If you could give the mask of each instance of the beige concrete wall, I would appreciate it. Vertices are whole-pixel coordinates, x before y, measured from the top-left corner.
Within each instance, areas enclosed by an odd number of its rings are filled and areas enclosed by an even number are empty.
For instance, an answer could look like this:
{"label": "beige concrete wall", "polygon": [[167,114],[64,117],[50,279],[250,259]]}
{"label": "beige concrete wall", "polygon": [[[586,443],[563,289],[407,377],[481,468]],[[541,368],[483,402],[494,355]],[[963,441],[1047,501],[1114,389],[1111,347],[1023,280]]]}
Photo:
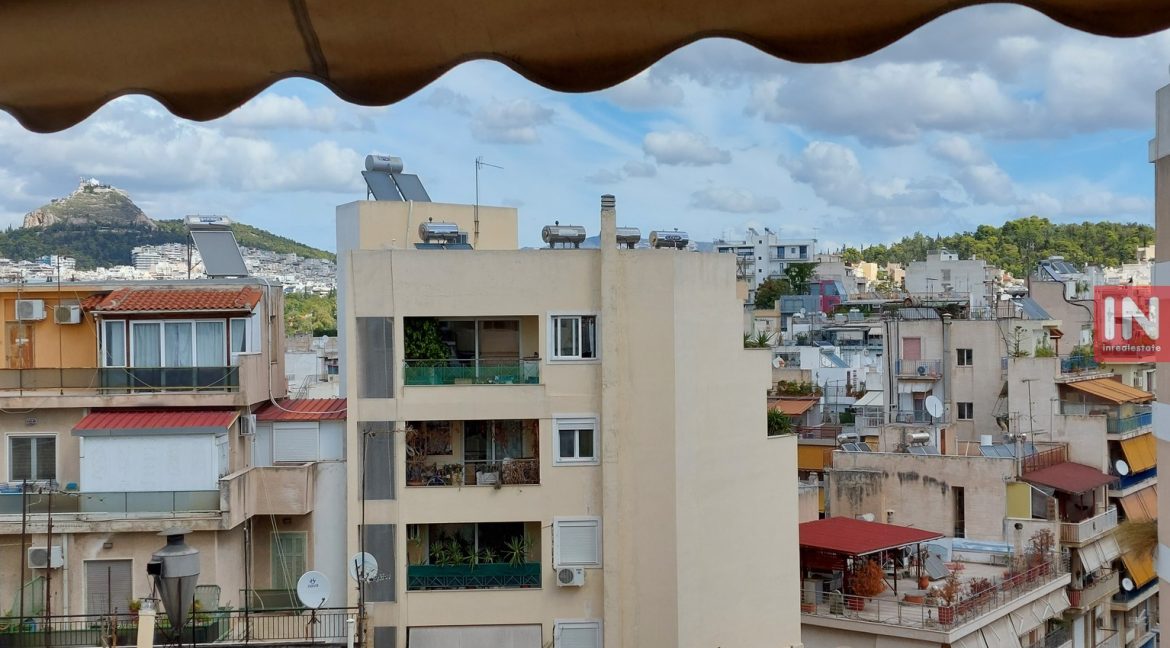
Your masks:
{"label": "beige concrete wall", "polygon": [[[57,471],[57,480],[62,487],[69,483],[77,483],[80,476],[78,439],[72,435],[72,428],[86,414],[84,409],[40,409],[28,412],[0,413],[0,430],[3,434],[3,441],[0,445],[0,475],[4,475],[0,481],[12,481],[8,454],[9,448],[9,437],[25,435],[53,435],[56,439]],[[0,495],[0,497],[19,497],[11,495]]]}
{"label": "beige concrete wall", "polygon": [[479,234],[476,240],[476,206],[429,202],[358,201],[338,206],[339,221],[343,213],[357,218],[356,237],[338,241],[338,249],[409,249],[419,242],[419,225],[428,221],[456,223],[461,231],[467,232],[469,241],[476,250],[514,250],[518,248],[518,228],[517,209],[482,205],[478,206]]}
{"label": "beige concrete wall", "polygon": [[[605,515],[604,569],[587,569],[585,588],[556,588],[547,570],[540,590],[402,592],[397,604],[370,604],[371,625],[396,625],[402,643],[408,626],[490,623],[541,623],[548,638],[555,618],[603,618],[606,598],[620,601],[620,620],[606,619],[607,646],[753,646],[761,635],[780,647],[799,643],[796,591],[785,584],[797,580],[796,536],[795,438],[767,438],[764,421],[770,354],[742,349],[742,308],[735,298],[733,257],[649,250],[617,251],[615,303],[624,326],[600,322],[602,349],[620,349],[600,361],[558,362],[548,358],[550,313],[602,313],[600,252],[585,250],[484,251],[343,250],[343,240],[378,248],[378,240],[353,231],[366,223],[361,204],[338,208],[339,262],[342,266],[342,328],[346,343],[345,381],[356,381],[355,316],[394,317],[396,365],[402,356],[403,317],[523,316],[537,320],[542,360],[540,385],[405,386],[398,375],[394,399],[351,399],[349,433],[355,440],[359,421],[502,419],[539,419],[541,484],[532,486],[440,488],[406,487],[399,462],[397,501],[365,502],[366,523],[398,523],[398,556],[406,555],[405,525],[436,522],[523,521],[540,524],[541,565],[552,565],[552,520],[559,515]],[[616,363],[617,447],[602,444],[603,466],[553,466],[555,416],[590,414],[602,419],[602,362]],[[602,508],[602,474],[609,469],[620,486],[617,514]],[[350,519],[359,521],[358,470],[349,475]],[[359,442],[348,443],[350,463],[357,466]],[[405,560],[394,567],[397,583],[406,582]],[[401,433],[395,435],[396,457],[406,455]],[[358,548],[356,525],[349,532],[350,551]]]}
{"label": "beige concrete wall", "polygon": [[977,540],[1004,541],[1003,520],[1005,516],[1006,481],[1015,475],[1015,461],[1011,459],[949,456],[927,456],[896,453],[861,453],[835,452],[834,467],[829,473],[827,498],[832,516],[856,516],[868,513],[874,515],[875,521],[887,521],[886,511],[894,510],[891,522],[949,535],[954,533],[954,486],[964,487],[966,537]]}
{"label": "beige concrete wall", "polygon": [[801,632],[805,648],[938,648],[942,645],[939,641],[917,640],[899,636],[866,633],[805,623],[801,626]]}
{"label": "beige concrete wall", "polygon": [[[1004,340],[998,320],[954,320],[951,325],[951,350],[946,361],[950,364],[951,393],[948,397],[950,428],[956,431],[958,440],[978,440],[980,434],[996,430],[994,415],[998,398],[1003,382],[1001,359],[1006,354]],[[969,421],[957,419],[959,402],[972,402],[974,419]],[[972,349],[972,366],[959,366],[957,351],[961,348]]]}
{"label": "beige concrete wall", "polygon": [[1069,354],[1079,343],[1085,333],[1091,335],[1093,302],[1089,300],[1066,301],[1064,297],[1065,293],[1065,286],[1062,282],[1042,281],[1030,281],[1029,286],[1029,295],[1054,319],[1060,321],[1060,330],[1066,335],[1060,341],[1060,354]]}

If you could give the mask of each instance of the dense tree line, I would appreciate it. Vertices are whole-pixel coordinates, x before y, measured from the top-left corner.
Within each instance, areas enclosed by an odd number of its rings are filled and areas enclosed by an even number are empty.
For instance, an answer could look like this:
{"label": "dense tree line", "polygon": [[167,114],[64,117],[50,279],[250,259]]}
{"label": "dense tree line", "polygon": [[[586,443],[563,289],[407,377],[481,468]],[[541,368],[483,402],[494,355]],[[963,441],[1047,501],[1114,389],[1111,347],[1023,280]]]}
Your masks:
{"label": "dense tree line", "polygon": [[328,335],[332,337],[337,335],[337,318],[336,295],[332,294],[326,296],[294,293],[285,295],[284,307],[286,335],[310,334],[314,336]]}
{"label": "dense tree line", "polygon": [[1045,258],[1058,254],[1074,264],[1090,264],[1113,266],[1134,261],[1137,247],[1154,243],[1154,227],[1136,223],[1092,222],[1055,224],[1042,217],[1032,216],[1006,222],[1003,226],[980,225],[974,232],[966,232],[945,236],[929,236],[918,232],[890,245],[879,244],[862,249],[846,248],[842,253],[845,261],[862,260],[883,264],[893,262],[905,265],[913,261],[925,259],[928,251],[944,248],[958,254],[964,259],[975,256],[1020,277]]}

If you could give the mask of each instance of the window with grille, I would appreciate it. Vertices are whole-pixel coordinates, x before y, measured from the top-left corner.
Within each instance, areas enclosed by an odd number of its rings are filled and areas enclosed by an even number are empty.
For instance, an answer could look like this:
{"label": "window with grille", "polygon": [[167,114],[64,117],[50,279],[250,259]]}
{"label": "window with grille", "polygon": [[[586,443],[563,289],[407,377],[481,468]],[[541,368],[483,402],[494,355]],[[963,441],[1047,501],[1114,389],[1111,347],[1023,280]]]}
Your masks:
{"label": "window with grille", "polygon": [[9,436],[9,481],[25,481],[52,480],[56,479],[56,437],[51,435],[25,436]]}

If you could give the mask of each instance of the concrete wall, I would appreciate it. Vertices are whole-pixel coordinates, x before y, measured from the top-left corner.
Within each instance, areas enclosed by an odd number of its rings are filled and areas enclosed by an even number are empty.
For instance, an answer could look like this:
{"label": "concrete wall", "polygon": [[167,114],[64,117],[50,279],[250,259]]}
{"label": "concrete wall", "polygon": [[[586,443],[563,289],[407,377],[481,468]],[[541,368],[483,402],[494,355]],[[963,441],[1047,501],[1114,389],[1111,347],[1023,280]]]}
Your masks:
{"label": "concrete wall", "polygon": [[428,202],[359,201],[337,207],[340,222],[342,213],[356,215],[356,239],[362,242],[356,245],[352,236],[339,237],[336,249],[356,249],[360,245],[368,249],[410,249],[421,240],[418,233],[419,225],[429,221],[454,223],[468,235],[468,240],[476,250],[514,250],[518,248],[518,226],[517,209],[482,205],[478,206],[479,234],[476,239],[476,206]]}
{"label": "concrete wall", "polygon": [[180,435],[91,437],[84,439],[85,456],[81,460],[81,475],[80,488],[86,492],[199,491],[218,489],[219,471],[215,434],[185,434]]}
{"label": "concrete wall", "polygon": [[899,636],[891,636],[859,632],[844,629],[832,628],[806,623],[801,626],[801,632],[805,648],[938,648],[942,645],[939,641],[916,640]]}
{"label": "concrete wall", "polygon": [[[766,390],[770,382],[770,352],[742,349],[742,307],[736,298],[733,257],[661,250],[605,250],[579,250],[477,251],[394,250],[366,232],[361,203],[338,208],[344,381],[356,381],[355,317],[394,317],[395,365],[403,358],[403,317],[526,317],[536,322],[540,350],[548,349],[552,313],[600,314],[601,360],[564,362],[542,355],[539,385],[405,386],[397,375],[394,399],[350,399],[349,452],[350,465],[359,465],[358,422],[407,420],[538,419],[541,479],[539,486],[438,488],[406,487],[403,470],[396,470],[397,500],[364,502],[366,523],[397,523],[397,555],[406,556],[406,525],[446,522],[524,521],[539,526],[540,558],[545,575],[541,589],[407,592],[399,584],[396,603],[371,603],[371,626],[397,626],[400,646],[410,626],[492,623],[541,623],[544,637],[551,637],[555,619],[605,618],[606,647],[752,645],[763,635],[779,647],[799,644],[796,591],[785,584],[797,580],[796,537],[795,440],[765,435]],[[603,516],[602,569],[587,569],[584,588],[559,588],[551,582],[553,518],[570,515]],[[602,442],[601,466],[553,466],[556,416],[597,415]],[[349,472],[350,520],[362,519],[358,471]],[[394,434],[395,457],[405,457],[403,434]],[[392,565],[396,583],[405,583],[406,564]],[[359,547],[355,524],[347,538],[351,552]],[[347,243],[373,249],[346,252]],[[726,552],[728,538],[735,538],[736,552]]]}
{"label": "concrete wall", "polygon": [[827,499],[833,516],[856,516],[868,513],[877,521],[887,521],[887,511],[894,510],[891,522],[949,535],[954,533],[954,487],[964,487],[966,537],[977,540],[1003,541],[1003,520],[1005,516],[1006,482],[1015,475],[1015,461],[1010,459],[952,456],[927,456],[896,453],[863,453],[835,452],[833,469],[829,471]]}
{"label": "concrete wall", "polygon": [[[952,348],[946,361],[950,364],[951,392],[948,397],[950,428],[956,431],[958,440],[978,440],[979,435],[996,429],[994,417],[997,403],[1004,379],[1001,368],[1001,358],[1006,355],[1004,335],[998,320],[954,320],[951,325]],[[973,404],[974,420],[957,420],[959,402],[969,402]],[[957,350],[962,348],[971,349],[973,365],[959,367]]]}
{"label": "concrete wall", "polygon": [[1060,328],[1065,337],[1060,340],[1060,354],[1069,354],[1076,345],[1091,343],[1092,337],[1093,316],[1092,312],[1093,304],[1092,300],[1077,300],[1069,301],[1065,299],[1065,284],[1062,282],[1030,280],[1029,285],[1029,295],[1054,319],[1060,321]]}

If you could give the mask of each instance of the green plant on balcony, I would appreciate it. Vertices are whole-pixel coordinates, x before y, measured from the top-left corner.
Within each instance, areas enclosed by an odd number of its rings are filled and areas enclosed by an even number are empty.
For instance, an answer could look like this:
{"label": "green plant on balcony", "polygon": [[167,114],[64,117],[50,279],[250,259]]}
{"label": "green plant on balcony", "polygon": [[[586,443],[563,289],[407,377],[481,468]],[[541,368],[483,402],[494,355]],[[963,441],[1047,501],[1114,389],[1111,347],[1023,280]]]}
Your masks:
{"label": "green plant on balcony", "polygon": [[426,446],[426,434],[421,430],[413,426],[408,426],[405,431],[406,451],[406,463],[407,469],[406,480],[408,485],[421,485],[425,483],[424,475],[427,461]]}
{"label": "green plant on balcony", "polygon": [[528,559],[528,554],[532,546],[532,540],[526,535],[524,536],[515,536],[508,541],[505,546],[504,557],[510,565],[514,567],[526,564]]}
{"label": "green plant on balcony", "polygon": [[821,395],[822,391],[820,387],[814,383],[805,381],[790,381],[782,380],[777,382],[776,393],[782,396],[817,396]]}
{"label": "green plant on balcony", "polygon": [[1023,346],[1024,342],[1024,338],[1027,332],[1022,326],[1015,326],[1011,335],[1010,350],[1011,357],[1016,358],[1027,357],[1031,355],[1029,351]]}
{"label": "green plant on balcony", "polygon": [[1055,357],[1056,354],[1052,346],[1048,345],[1046,341],[1043,341],[1036,347],[1034,356],[1038,358],[1046,358]]}
{"label": "green plant on balcony", "polygon": [[404,323],[404,350],[407,360],[417,367],[433,367],[442,366],[450,357],[449,347],[444,343],[440,333],[437,321],[432,318],[407,318]]}
{"label": "green plant on balcony", "polygon": [[767,413],[767,432],[768,436],[778,436],[792,434],[795,427],[792,420],[787,414],[775,409],[769,409]]}
{"label": "green plant on balcony", "polygon": [[743,333],[743,344],[744,348],[770,348],[772,341],[772,335],[764,331],[760,331],[754,334]]}
{"label": "green plant on balcony", "polygon": [[499,554],[492,548],[488,547],[481,550],[476,560],[478,564],[493,564],[499,562]]}

